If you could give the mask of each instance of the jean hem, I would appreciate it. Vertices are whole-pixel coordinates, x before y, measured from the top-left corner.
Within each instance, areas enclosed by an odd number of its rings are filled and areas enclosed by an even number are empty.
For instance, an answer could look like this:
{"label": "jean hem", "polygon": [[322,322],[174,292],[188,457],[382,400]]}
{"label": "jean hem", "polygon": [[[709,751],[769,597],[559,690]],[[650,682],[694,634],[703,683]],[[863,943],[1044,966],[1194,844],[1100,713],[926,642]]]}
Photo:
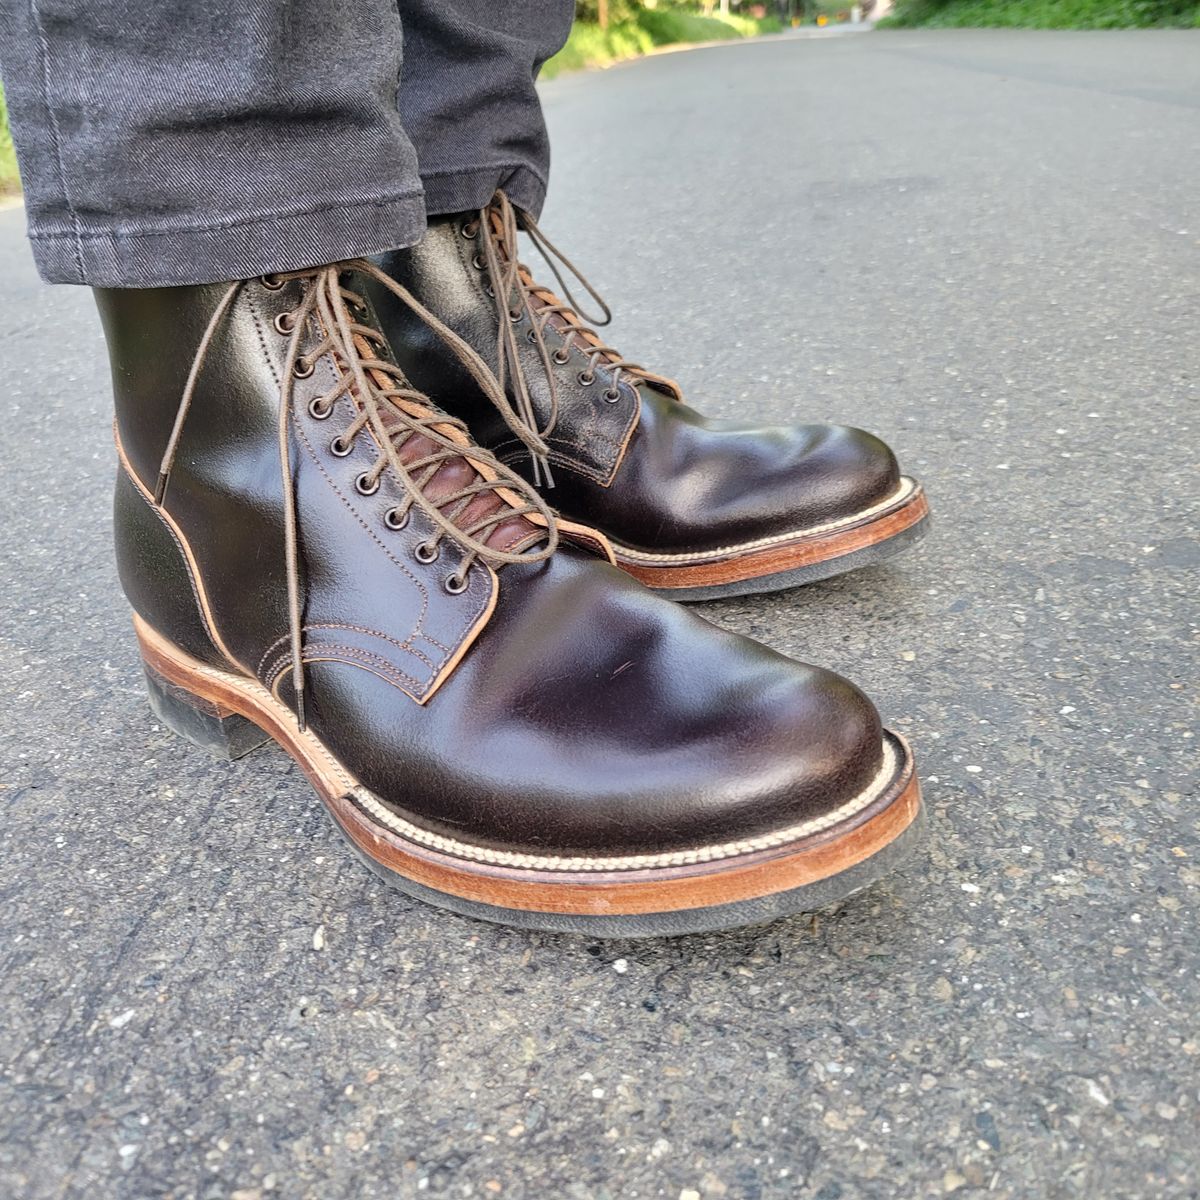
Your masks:
{"label": "jean hem", "polygon": [[482,209],[488,204],[497,190],[504,190],[515,206],[528,212],[536,219],[540,214],[545,200],[547,183],[539,172],[526,163],[507,163],[465,168],[441,172],[435,171],[421,172],[429,218]]}
{"label": "jean hem", "polygon": [[380,201],[325,205],[304,211],[234,220],[191,229],[98,231],[85,229],[78,234],[29,230],[38,273],[49,283],[74,283],[94,286],[140,288],[215,283],[307,268],[408,247],[421,240],[427,225],[425,198],[417,192]]}

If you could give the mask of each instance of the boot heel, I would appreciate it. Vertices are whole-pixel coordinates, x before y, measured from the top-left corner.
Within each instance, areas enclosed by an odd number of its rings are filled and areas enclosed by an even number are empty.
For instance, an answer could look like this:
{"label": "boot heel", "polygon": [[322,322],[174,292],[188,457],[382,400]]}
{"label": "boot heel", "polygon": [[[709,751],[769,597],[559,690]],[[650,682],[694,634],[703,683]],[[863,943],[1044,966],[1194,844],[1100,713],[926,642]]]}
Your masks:
{"label": "boot heel", "polygon": [[163,677],[149,663],[143,663],[150,706],[155,715],[174,732],[221,759],[234,760],[242,757],[271,740],[257,725],[217,703],[197,696]]}

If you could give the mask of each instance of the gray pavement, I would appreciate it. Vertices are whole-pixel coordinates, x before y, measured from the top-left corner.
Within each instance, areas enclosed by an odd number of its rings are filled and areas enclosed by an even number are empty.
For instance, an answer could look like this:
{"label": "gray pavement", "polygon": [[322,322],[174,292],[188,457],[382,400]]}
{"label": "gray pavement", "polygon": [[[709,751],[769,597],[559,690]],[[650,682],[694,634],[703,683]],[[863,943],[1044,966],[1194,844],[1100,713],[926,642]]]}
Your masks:
{"label": "gray pavement", "polygon": [[860,681],[917,748],[932,820],[928,855],[840,910],[727,935],[619,944],[512,932],[454,918],[384,890],[342,844],[297,770],[276,751],[222,766],[177,741],[151,720],[109,552],[108,369],[87,293],[36,284],[15,211],[0,214],[0,377],[3,381],[0,610],[3,968],[0,974],[0,1196],[21,1200],[523,1197],[556,1200],[995,1197],[1186,1198],[1200,1190],[1200,959],[1196,923],[1200,860],[1194,772],[1197,410],[1200,347],[1200,34],[913,33],[753,43],[665,56],[545,88],[558,157],[546,227],[588,269],[618,310],[617,345],[680,378],[713,414],[848,420],[882,432],[926,481],[939,517],[931,539],[894,565],[772,598],[707,605],[709,617]]}

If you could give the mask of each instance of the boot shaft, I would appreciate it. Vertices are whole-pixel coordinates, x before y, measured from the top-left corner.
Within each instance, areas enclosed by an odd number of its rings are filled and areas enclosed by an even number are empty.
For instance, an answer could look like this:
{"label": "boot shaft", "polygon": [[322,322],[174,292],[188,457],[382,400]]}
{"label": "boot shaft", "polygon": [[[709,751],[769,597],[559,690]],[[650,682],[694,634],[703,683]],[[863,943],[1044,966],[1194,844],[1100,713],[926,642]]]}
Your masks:
{"label": "boot shaft", "polygon": [[[290,319],[303,299],[305,282],[292,279],[277,285],[252,280],[240,285],[210,335],[159,504],[160,470],[197,353],[229,286],[147,290],[98,290],[97,297],[112,360],[120,468],[115,510],[117,555],[123,586],[133,606],[153,627],[208,662],[214,657],[285,692],[290,649],[286,495],[294,496],[305,656],[370,665],[419,703],[428,698],[482,627],[494,606],[497,581],[492,568],[477,562],[454,589],[444,586],[464,556],[464,547],[444,538],[433,556],[422,552],[440,533],[426,513],[412,505],[405,484],[386,473],[371,478],[381,450],[365,429],[348,445],[340,437],[360,413],[347,392],[323,408],[320,401],[338,385],[338,363],[328,352],[311,363],[301,354],[287,389]],[[324,333],[315,317],[301,337],[301,348],[317,346]],[[283,436],[287,451],[286,472],[281,457],[281,395],[288,393]]]}
{"label": "boot shaft", "polygon": [[[156,289],[93,289],[108,347],[112,376],[118,442],[137,477],[153,492],[160,464],[196,354],[206,329],[227,288],[226,284]],[[186,430],[190,453],[185,458],[215,485],[219,465],[240,442],[253,454],[255,446],[269,446],[276,425],[279,388],[279,336],[270,324],[296,297],[283,288],[273,292],[259,284],[247,283],[212,345],[208,370],[200,380],[201,396]]]}

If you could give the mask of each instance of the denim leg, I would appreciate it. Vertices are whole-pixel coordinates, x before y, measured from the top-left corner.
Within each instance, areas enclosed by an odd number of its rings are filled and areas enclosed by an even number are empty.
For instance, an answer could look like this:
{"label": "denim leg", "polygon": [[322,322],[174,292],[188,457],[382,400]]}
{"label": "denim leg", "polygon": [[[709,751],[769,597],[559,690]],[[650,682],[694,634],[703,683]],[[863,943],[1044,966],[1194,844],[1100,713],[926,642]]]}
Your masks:
{"label": "denim leg", "polygon": [[424,233],[425,213],[416,153],[395,106],[403,42],[395,0],[358,0],[350,5],[304,0],[0,0],[0,62],[26,195],[29,230],[39,270],[48,281],[131,287],[205,283],[299,268],[411,244]]}
{"label": "denim leg", "polygon": [[417,151],[429,215],[434,216],[484,207],[498,187],[503,187],[515,204],[538,215],[544,200],[550,155],[546,128],[534,81],[542,63],[564,45],[574,16],[574,0],[398,0],[404,26],[405,62],[397,101],[404,125]]}

